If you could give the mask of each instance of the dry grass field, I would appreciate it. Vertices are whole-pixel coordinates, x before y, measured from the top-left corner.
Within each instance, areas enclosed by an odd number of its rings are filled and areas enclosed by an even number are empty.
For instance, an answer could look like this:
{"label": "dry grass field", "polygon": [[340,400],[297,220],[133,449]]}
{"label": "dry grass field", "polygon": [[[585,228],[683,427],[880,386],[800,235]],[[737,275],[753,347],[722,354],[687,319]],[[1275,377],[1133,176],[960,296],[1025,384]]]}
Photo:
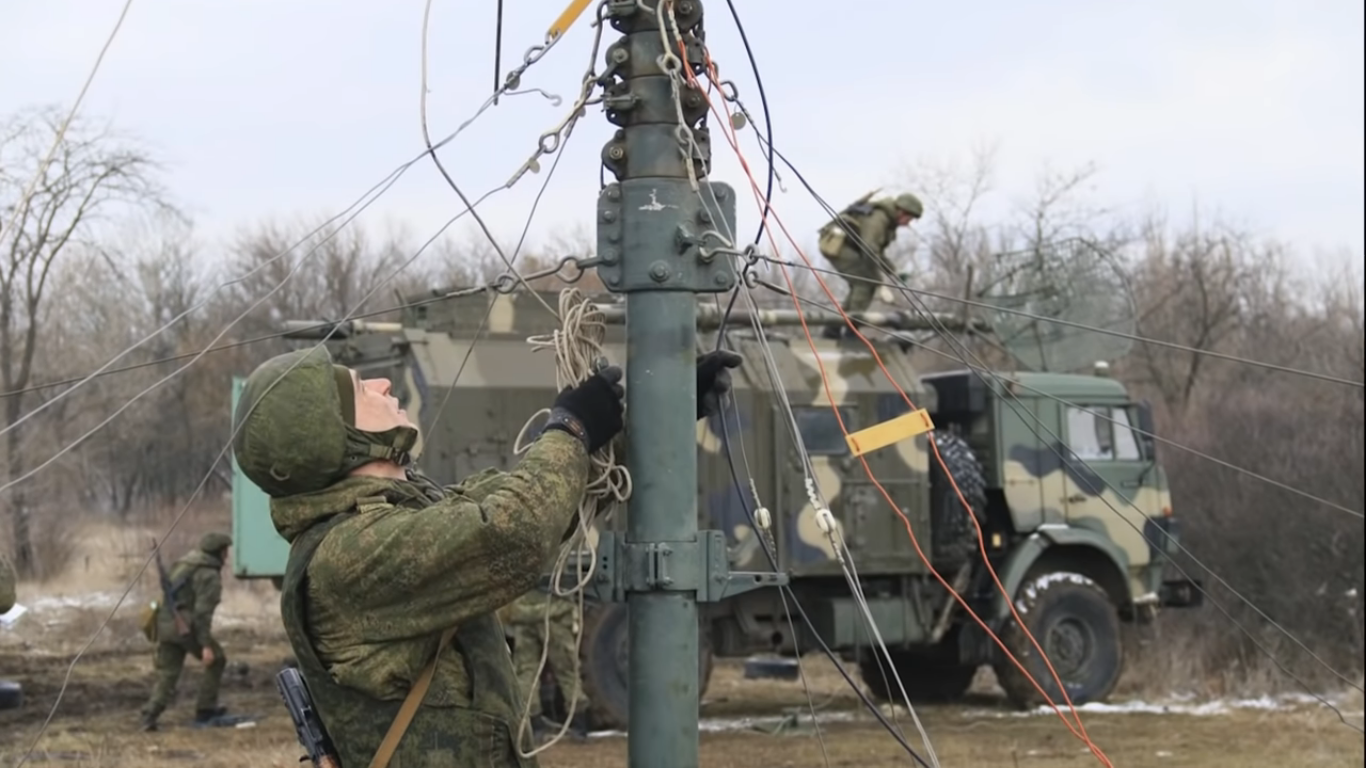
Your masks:
{"label": "dry grass field", "polygon": [[[27,764],[42,766],[180,766],[282,768],[297,766],[302,753],[272,680],[289,651],[275,613],[276,593],[267,583],[229,583],[218,626],[230,660],[223,688],[224,703],[235,713],[255,716],[249,727],[195,729],[189,723],[197,671],[188,666],[177,702],[163,718],[160,733],[136,732],[137,711],[151,688],[151,649],[136,629],[137,609],[154,584],[150,573],[74,667],[59,709]],[[1122,693],[1113,706],[1082,712],[1090,736],[1117,768],[1188,766],[1363,766],[1363,738],[1323,708],[1303,703],[1185,701],[1167,706],[1125,707]],[[912,765],[908,757],[868,714],[829,663],[813,657],[804,662],[812,700],[819,711],[819,739],[811,721],[807,695],[799,682],[745,680],[738,660],[719,662],[704,704],[701,765],[710,768],[829,766],[876,768]],[[25,706],[0,712],[0,766],[13,766],[26,751],[54,703],[74,653],[92,637],[138,563],[135,557],[110,557],[107,562],[79,558],[71,578],[21,588],[21,602],[31,610],[8,629],[0,627],[0,679],[15,679],[25,686]],[[973,699],[961,705],[918,710],[943,766],[1049,768],[1100,764],[1052,713],[1019,713],[1007,707],[984,672]],[[542,755],[544,768],[606,768],[626,765],[627,741],[623,734],[607,733],[580,744],[564,740]],[[901,710],[896,718],[912,745],[920,745],[909,717]],[[1360,697],[1341,703],[1353,724],[1361,724]]]}

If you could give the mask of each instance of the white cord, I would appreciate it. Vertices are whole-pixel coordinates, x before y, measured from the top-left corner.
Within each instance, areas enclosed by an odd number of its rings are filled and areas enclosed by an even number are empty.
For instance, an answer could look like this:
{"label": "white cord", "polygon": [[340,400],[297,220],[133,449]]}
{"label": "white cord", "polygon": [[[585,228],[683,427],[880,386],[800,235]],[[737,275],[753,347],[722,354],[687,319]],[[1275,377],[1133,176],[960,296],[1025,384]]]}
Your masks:
{"label": "white cord", "polygon": [[[553,565],[551,593],[543,619],[543,637],[549,637],[554,597],[574,597],[578,604],[579,620],[575,625],[574,678],[579,678],[579,648],[581,644],[584,591],[593,578],[597,562],[596,540],[588,536],[599,518],[607,519],[617,506],[631,498],[632,480],[627,468],[616,462],[618,445],[615,440],[591,454],[587,489],[577,511],[578,524],[572,537],[562,545]],[[603,345],[606,333],[606,320],[596,305],[574,287],[562,289],[559,296],[561,327],[550,334],[528,337],[534,350],[554,349],[556,361],[556,390],[579,385],[595,373],[597,361],[605,358]],[[549,644],[542,643],[541,655],[531,689],[527,692],[517,734],[518,749],[524,758],[535,756],[559,741],[567,731],[575,713],[578,691],[564,691],[569,710],[557,734],[545,744],[522,753],[520,743],[530,722],[531,696],[537,695],[536,685],[547,663]],[[589,553],[589,567],[576,584],[566,590],[560,586],[559,577],[567,567],[570,557],[581,553],[586,546]],[[543,408],[528,419],[515,440],[514,453],[520,455],[531,446],[523,442],[533,425],[550,412]]]}

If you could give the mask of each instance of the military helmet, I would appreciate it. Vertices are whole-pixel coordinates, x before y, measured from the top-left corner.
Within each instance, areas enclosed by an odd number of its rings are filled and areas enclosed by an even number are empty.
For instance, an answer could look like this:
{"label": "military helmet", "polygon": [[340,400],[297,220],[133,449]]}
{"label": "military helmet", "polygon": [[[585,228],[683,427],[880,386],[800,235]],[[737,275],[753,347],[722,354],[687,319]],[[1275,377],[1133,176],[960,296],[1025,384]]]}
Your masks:
{"label": "military helmet", "polygon": [[923,206],[919,198],[907,192],[896,197],[893,202],[895,207],[899,210],[907,213],[916,219],[920,218],[923,214]]}
{"label": "military helmet", "polygon": [[249,479],[274,499],[322,490],[362,465],[382,460],[408,465],[418,434],[414,427],[399,427],[379,433],[361,431],[354,426],[355,393],[351,370],[334,364],[326,348],[320,346],[276,356],[258,366],[244,384],[233,419],[233,451],[239,467]]}
{"label": "military helmet", "polygon": [[232,536],[221,532],[210,532],[203,535],[200,540],[199,549],[208,554],[214,554],[221,553],[233,544]]}

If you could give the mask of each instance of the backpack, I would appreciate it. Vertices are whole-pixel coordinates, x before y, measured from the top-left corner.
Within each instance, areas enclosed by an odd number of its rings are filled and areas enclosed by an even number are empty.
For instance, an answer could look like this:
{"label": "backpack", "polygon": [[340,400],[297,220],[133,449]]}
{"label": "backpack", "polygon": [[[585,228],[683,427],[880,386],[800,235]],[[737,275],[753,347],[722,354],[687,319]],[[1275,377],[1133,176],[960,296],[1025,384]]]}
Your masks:
{"label": "backpack", "polygon": [[819,234],[818,246],[822,255],[829,259],[836,259],[843,248],[848,234],[847,227],[856,224],[856,220],[871,214],[874,209],[869,200],[881,189],[876,187],[848,206],[835,218],[822,227]]}

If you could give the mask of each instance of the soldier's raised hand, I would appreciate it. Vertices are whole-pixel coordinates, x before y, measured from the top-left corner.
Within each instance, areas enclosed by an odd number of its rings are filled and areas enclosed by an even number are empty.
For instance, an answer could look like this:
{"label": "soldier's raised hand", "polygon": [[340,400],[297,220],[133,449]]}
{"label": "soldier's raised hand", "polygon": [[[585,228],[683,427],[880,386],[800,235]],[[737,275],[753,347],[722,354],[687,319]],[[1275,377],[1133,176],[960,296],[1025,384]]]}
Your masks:
{"label": "soldier's raised hand", "polygon": [[699,420],[710,416],[719,411],[721,398],[731,390],[732,384],[730,369],[739,367],[743,360],[739,354],[725,350],[717,350],[707,353],[698,358],[696,367],[697,385],[697,416]]}
{"label": "soldier's raised hand", "polygon": [[602,368],[578,386],[565,388],[555,399],[546,429],[561,429],[582,439],[590,453],[607,444],[623,429],[624,389],[621,383],[623,372],[619,366],[611,365]]}

